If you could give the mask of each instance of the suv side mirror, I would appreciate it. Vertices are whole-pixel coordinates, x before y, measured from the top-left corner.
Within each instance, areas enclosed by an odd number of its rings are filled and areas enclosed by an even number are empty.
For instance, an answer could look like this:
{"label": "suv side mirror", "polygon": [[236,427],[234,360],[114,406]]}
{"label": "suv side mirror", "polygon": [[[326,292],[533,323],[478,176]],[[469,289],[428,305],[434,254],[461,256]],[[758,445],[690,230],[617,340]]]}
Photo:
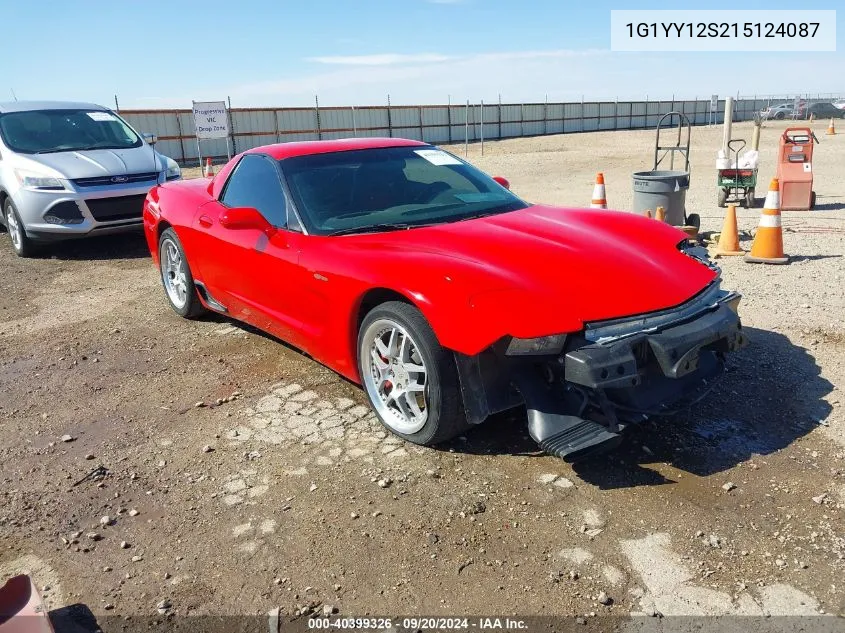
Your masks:
{"label": "suv side mirror", "polygon": [[228,209],[221,214],[219,218],[220,224],[225,228],[233,230],[240,230],[249,229],[258,230],[270,236],[276,230],[257,209],[249,207],[234,207]]}
{"label": "suv side mirror", "polygon": [[157,135],[153,133],[145,133],[141,135],[146,142],[146,143],[153,146],[157,143]]}
{"label": "suv side mirror", "polygon": [[505,178],[500,176],[494,176],[493,179],[495,181],[502,186],[507,189],[510,189],[510,185],[509,181]]}

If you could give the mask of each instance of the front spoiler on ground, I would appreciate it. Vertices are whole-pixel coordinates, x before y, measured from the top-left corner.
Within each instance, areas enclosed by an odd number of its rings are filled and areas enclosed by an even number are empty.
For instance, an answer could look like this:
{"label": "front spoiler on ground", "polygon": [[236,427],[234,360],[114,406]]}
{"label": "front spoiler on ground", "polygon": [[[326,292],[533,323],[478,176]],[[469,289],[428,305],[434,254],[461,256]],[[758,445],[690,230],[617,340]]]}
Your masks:
{"label": "front spoiler on ground", "polygon": [[621,440],[620,433],[627,425],[643,421],[651,416],[674,413],[673,407],[699,399],[712,387],[712,381],[722,372],[724,355],[748,345],[736,309],[740,295],[721,291],[716,286],[680,309],[652,318],[632,320],[636,327],[625,329],[624,322],[611,325],[612,336],[595,336],[587,330],[583,336],[572,337],[561,355],[520,359],[504,356],[496,346],[476,357],[457,356],[467,416],[471,422],[480,422],[491,414],[523,403],[527,408],[529,434],[545,451],[569,461],[576,461],[615,447]]}

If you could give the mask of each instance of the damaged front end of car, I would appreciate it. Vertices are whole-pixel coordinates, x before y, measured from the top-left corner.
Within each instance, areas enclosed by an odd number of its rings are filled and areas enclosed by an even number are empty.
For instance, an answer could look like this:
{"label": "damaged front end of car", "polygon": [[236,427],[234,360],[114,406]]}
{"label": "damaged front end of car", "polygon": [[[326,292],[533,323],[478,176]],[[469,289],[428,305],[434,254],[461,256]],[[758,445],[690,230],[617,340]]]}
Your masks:
{"label": "damaged front end of car", "polygon": [[494,413],[524,404],[527,410],[529,433],[544,451],[570,461],[578,461],[613,448],[621,442],[621,432],[628,426],[658,415],[669,415],[700,400],[711,388],[723,369],[726,355],[748,345],[737,310],[741,295],[721,289],[719,276],[701,292],[684,304],[668,310],[609,321],[587,324],[580,333],[523,340],[505,337],[477,356],[456,355],[466,412],[470,422],[479,423]]}

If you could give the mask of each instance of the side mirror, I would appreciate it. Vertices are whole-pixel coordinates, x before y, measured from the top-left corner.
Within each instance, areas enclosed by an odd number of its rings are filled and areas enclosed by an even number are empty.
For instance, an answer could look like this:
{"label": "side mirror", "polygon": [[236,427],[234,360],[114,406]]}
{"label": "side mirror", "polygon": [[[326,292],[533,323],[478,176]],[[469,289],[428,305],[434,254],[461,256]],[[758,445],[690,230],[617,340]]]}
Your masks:
{"label": "side mirror", "polygon": [[157,140],[157,135],[153,133],[145,133],[141,135],[146,142],[146,143],[152,146],[156,144],[158,139]]}
{"label": "side mirror", "polygon": [[495,181],[502,186],[507,189],[510,189],[510,185],[509,181],[505,178],[500,176],[494,176],[493,179]]}
{"label": "side mirror", "polygon": [[271,225],[257,209],[249,207],[234,207],[226,210],[219,218],[220,224],[225,228],[233,230],[238,230],[251,229],[260,231],[269,235],[275,232],[275,228]]}

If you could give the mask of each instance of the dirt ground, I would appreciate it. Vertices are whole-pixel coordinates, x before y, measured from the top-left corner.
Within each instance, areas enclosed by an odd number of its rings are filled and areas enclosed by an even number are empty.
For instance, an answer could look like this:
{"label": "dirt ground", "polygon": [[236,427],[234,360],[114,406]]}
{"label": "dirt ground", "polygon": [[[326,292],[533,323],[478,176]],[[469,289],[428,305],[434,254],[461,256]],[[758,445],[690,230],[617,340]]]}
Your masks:
{"label": "dirt ground", "polygon": [[[610,616],[770,614],[779,615],[845,614],[845,177],[845,135],[824,136],[825,123],[819,123],[815,171],[818,211],[784,213],[785,248],[793,258],[790,266],[754,266],[735,258],[722,260],[724,285],[744,293],[741,314],[752,345],[736,355],[717,389],[691,411],[634,429],[617,452],[575,468],[536,451],[520,411],[498,416],[447,446],[420,449],[389,436],[374,422],[360,390],[284,344],[221,318],[185,322],[170,311],[140,234],[60,245],[38,260],[17,260],[4,234],[0,255],[0,579],[19,571],[32,571],[51,609],[88,609],[103,625],[109,615],[266,614],[277,607],[284,618],[312,610],[354,615],[560,615],[579,622]],[[489,173],[509,177],[514,191],[529,200],[568,205],[588,205],[596,170],[605,172],[610,206],[625,210],[631,202],[631,172],[651,168],[654,131],[625,131],[510,140],[470,146],[468,158]],[[715,159],[722,128],[692,130],[692,182],[686,208],[701,214],[703,231],[719,230],[724,212],[716,206]],[[774,174],[775,147],[782,125],[769,123],[762,136],[761,190]],[[740,230],[754,230],[760,210],[740,210]],[[750,126],[741,123],[733,135],[750,137]]]}

